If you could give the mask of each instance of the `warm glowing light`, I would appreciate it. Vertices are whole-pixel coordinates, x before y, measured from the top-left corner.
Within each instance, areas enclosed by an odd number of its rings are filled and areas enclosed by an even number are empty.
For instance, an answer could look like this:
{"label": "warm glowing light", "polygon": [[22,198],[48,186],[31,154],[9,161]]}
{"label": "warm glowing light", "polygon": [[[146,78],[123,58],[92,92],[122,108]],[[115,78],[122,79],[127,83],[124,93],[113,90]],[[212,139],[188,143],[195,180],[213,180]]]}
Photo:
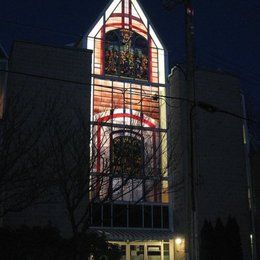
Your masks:
{"label": "warm glowing light", "polygon": [[[106,17],[106,21],[110,16],[115,10],[115,8],[117,12],[117,9],[116,9],[120,2],[120,0],[114,0],[110,6],[108,8],[105,15]],[[121,5],[120,6],[121,8]]]}
{"label": "warm glowing light", "polygon": [[[117,148],[116,144],[124,141],[126,145],[134,140],[137,145],[142,143],[146,148],[139,167],[136,167],[138,159],[133,160],[133,169],[140,169],[142,164],[149,165],[141,172],[145,174],[149,169],[152,177],[159,173],[164,179],[157,185],[152,178],[145,181],[144,185],[140,185],[140,177],[132,178],[124,185],[121,177],[102,177],[102,187],[99,180],[96,189],[92,195],[102,198],[107,196],[110,185],[115,191],[112,195],[115,200],[128,201],[139,201],[140,195],[145,194],[145,199],[150,202],[160,202],[168,205],[170,200],[169,195],[167,145],[167,129],[166,102],[162,97],[166,96],[165,81],[166,67],[165,62],[167,53],[154,29],[148,20],[137,0],[113,0],[85,39],[84,46],[93,51],[92,66],[91,103],[91,119],[94,123],[92,128],[93,136],[91,151],[96,158],[92,168],[93,173],[102,173],[110,162],[111,158],[121,157],[125,154],[115,152]],[[126,165],[116,164],[117,159],[110,163],[114,172],[118,171],[128,173],[133,170],[125,159]],[[184,246],[185,240],[177,237],[174,243],[180,247]],[[135,150],[134,146],[130,146],[126,150]],[[91,181],[96,182],[95,175]],[[137,158],[138,153],[134,153],[135,157],[130,157]],[[134,194],[128,191],[135,190]],[[145,158],[151,157],[149,161]],[[122,187],[116,189],[118,185]]]}
{"label": "warm glowing light", "polygon": [[94,37],[95,37],[102,27],[104,22],[104,20],[103,15],[98,22],[94,27],[88,36],[93,38]]}
{"label": "warm glowing light", "polygon": [[183,241],[183,239],[181,238],[176,238],[175,241],[176,246],[177,245],[181,245]]}
{"label": "warm glowing light", "polygon": [[140,16],[142,20],[146,27],[147,27],[148,21],[143,11],[142,10],[142,9],[138,3],[137,0],[132,0],[133,5],[135,8],[137,12]]}

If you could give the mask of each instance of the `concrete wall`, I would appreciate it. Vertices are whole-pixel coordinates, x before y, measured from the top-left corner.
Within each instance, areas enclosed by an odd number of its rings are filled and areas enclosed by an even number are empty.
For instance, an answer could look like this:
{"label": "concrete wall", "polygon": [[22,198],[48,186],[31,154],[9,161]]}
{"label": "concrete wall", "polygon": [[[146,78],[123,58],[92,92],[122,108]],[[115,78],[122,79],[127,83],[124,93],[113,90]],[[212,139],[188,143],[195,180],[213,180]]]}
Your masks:
{"label": "concrete wall", "polygon": [[[89,158],[90,93],[91,87],[91,51],[72,48],[61,48],[24,42],[15,42],[10,56],[7,95],[6,112],[4,116],[6,130],[11,129],[16,125],[20,125],[11,138],[8,145],[13,153],[18,152],[23,153],[15,170],[21,174],[21,165],[36,165],[37,173],[44,183],[52,174],[57,174],[58,170],[53,166],[63,162],[64,170],[71,169],[76,162],[73,157],[81,151],[85,157]],[[50,184],[50,189],[39,200],[40,204],[32,206],[22,212],[9,214],[5,219],[5,224],[12,225],[46,225],[50,223],[59,228],[65,235],[71,232],[64,202],[58,188]],[[51,155],[48,150],[53,143],[57,146],[62,143],[60,154]],[[88,159],[80,169],[88,174]],[[29,152],[25,152],[28,146],[32,147]],[[11,154],[6,156],[11,159]],[[74,154],[71,154],[72,149]]]}
{"label": "concrete wall", "polygon": [[[218,216],[225,223],[229,215],[236,218],[240,227],[244,255],[244,259],[250,259],[250,218],[247,191],[247,172],[245,154],[245,148],[243,140],[243,120],[224,113],[211,113],[196,106],[193,113],[195,125],[192,129],[196,130],[195,137],[195,148],[197,171],[195,181],[198,222],[198,236],[205,219],[210,220],[214,224]],[[189,184],[189,158],[190,153],[189,132],[190,126],[189,122],[190,108],[187,101],[180,101],[175,101],[177,108],[173,106],[172,113],[174,117],[173,124],[173,137],[175,133],[180,140],[179,157],[183,157],[182,163],[178,166],[174,176],[177,180],[183,178],[185,186],[180,190],[177,188],[175,203],[176,228],[177,232],[187,231],[189,224],[188,214],[190,206],[190,202],[186,195],[190,193]],[[221,109],[238,115],[243,116],[242,103],[238,79],[226,74],[216,72],[204,71],[196,71],[196,77],[195,84],[197,100],[205,102],[215,106]],[[185,79],[184,74],[180,69],[176,68],[170,77],[172,92],[171,96],[188,98],[189,96]],[[181,137],[178,132],[184,133]]]}
{"label": "concrete wall", "polygon": [[[174,232],[177,234],[185,234],[189,226],[189,212],[188,208],[190,207],[189,196],[189,180],[188,176],[189,172],[189,151],[190,147],[189,138],[189,104],[183,100],[177,97],[188,97],[188,92],[185,86],[185,75],[177,70],[172,70],[172,74],[169,78],[170,82],[170,91],[169,95],[174,98],[169,100],[170,106],[168,119],[170,117],[169,128],[170,132],[169,134],[171,142],[171,149],[174,150],[172,158],[170,158],[170,168],[173,187],[172,186],[173,194],[173,214]],[[187,236],[185,239],[187,245]]]}
{"label": "concrete wall", "polygon": [[[205,219],[213,221],[219,216],[225,222],[229,215],[236,218],[239,224],[244,252],[244,259],[250,259],[250,219],[247,188],[247,173],[245,157],[245,148],[243,140],[243,120],[224,113],[210,113],[198,108],[196,117],[197,140],[197,144],[195,149],[197,149],[198,171],[198,199],[199,231]],[[242,103],[238,79],[224,74],[201,71],[197,73],[196,85],[197,93],[199,100],[216,106],[221,109],[238,115],[243,116]]]}

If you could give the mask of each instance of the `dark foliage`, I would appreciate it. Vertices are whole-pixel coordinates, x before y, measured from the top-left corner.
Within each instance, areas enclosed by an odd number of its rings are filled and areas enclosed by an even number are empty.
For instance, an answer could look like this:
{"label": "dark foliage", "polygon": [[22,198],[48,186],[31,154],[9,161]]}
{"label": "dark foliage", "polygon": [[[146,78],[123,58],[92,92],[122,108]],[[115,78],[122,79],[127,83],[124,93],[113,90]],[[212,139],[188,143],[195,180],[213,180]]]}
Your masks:
{"label": "dark foliage", "polygon": [[243,255],[240,236],[239,227],[235,218],[229,217],[227,222],[225,226],[223,224],[220,218],[217,219],[216,224],[214,229],[210,221],[205,220],[205,221],[200,233],[200,260],[243,260]]}
{"label": "dark foliage", "polygon": [[200,250],[201,254],[200,259],[203,260],[209,260],[213,259],[212,256],[212,252],[213,252],[215,247],[215,243],[214,230],[212,225],[210,221],[205,220],[204,225],[201,231],[201,237]]}
{"label": "dark foliage", "polygon": [[227,241],[225,228],[220,218],[218,218],[216,222],[215,231],[214,229],[215,241],[215,250],[214,255],[215,253],[215,258],[213,259],[223,260],[228,258],[226,258],[227,246]]}
{"label": "dark foliage", "polygon": [[108,244],[105,237],[96,233],[78,234],[69,239],[65,239],[60,236],[59,231],[55,228],[50,226],[46,227],[36,227],[30,228],[26,226],[21,227],[16,229],[12,229],[8,227],[2,228],[0,230],[0,260],[12,260],[14,259],[25,260],[86,260],[91,255],[93,255],[94,259],[98,259],[105,255],[109,259],[115,260],[120,258],[120,254],[119,250],[116,246]]}
{"label": "dark foliage", "polygon": [[235,218],[229,217],[227,222],[226,229],[226,236],[228,247],[227,255],[227,259],[231,259],[242,260],[243,258],[242,247],[240,237],[239,227]]}

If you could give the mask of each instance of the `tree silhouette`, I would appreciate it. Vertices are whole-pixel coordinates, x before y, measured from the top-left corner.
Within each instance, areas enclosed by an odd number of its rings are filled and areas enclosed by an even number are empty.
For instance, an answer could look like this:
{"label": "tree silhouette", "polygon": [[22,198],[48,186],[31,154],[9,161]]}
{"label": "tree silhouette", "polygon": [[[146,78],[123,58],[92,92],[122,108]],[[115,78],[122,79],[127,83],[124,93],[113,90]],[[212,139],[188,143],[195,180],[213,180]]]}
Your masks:
{"label": "tree silhouette", "polygon": [[211,222],[206,220],[205,221],[200,233],[200,259],[203,260],[210,260],[214,259],[214,249],[215,243],[214,230]]}
{"label": "tree silhouette", "polygon": [[0,259],[9,260],[17,259],[21,260],[25,260],[29,259],[34,260],[78,260],[87,259],[91,254],[95,259],[99,259],[106,254],[107,258],[115,260],[120,259],[121,254],[118,247],[111,245],[106,241],[106,237],[101,234],[91,232],[84,234],[82,233],[75,237],[65,239],[60,236],[59,230],[49,225],[44,227],[34,227],[22,226],[18,228],[0,228]]}
{"label": "tree silhouette", "polygon": [[206,220],[205,221],[200,233],[200,260],[243,260],[243,255],[239,227],[235,218],[229,216],[229,217],[225,226],[220,218],[217,219],[214,229],[210,221]]}
{"label": "tree silhouette", "polygon": [[243,255],[239,227],[237,223],[236,219],[229,216],[226,226],[226,237],[228,246],[227,257],[226,259],[232,259],[241,260],[243,259]]}
{"label": "tree silhouette", "polygon": [[42,98],[41,93],[38,89],[31,93],[31,96],[24,100],[24,99],[18,95],[26,91],[26,85],[20,84],[16,94],[11,88],[6,95],[6,107],[2,123],[2,129],[0,129],[0,218],[11,212],[18,212],[33,205],[42,196],[46,189],[47,182],[43,168],[46,158],[40,151],[41,143],[44,138],[44,131],[46,124],[48,114],[43,112],[36,114],[37,101]]}
{"label": "tree silhouette", "polygon": [[216,222],[214,236],[215,234],[215,259],[218,260],[223,260],[228,258],[226,258],[227,252],[227,241],[225,233],[225,228],[221,219],[219,217]]}

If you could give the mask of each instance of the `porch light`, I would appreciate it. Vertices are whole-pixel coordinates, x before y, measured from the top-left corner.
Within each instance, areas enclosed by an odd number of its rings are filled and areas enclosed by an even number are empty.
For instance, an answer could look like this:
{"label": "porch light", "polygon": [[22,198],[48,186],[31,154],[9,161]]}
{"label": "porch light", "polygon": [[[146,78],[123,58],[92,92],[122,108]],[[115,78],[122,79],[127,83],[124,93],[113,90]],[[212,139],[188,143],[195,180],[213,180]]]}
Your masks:
{"label": "porch light", "polygon": [[183,240],[182,238],[178,237],[175,239],[175,244],[179,246],[180,245],[182,244]]}

